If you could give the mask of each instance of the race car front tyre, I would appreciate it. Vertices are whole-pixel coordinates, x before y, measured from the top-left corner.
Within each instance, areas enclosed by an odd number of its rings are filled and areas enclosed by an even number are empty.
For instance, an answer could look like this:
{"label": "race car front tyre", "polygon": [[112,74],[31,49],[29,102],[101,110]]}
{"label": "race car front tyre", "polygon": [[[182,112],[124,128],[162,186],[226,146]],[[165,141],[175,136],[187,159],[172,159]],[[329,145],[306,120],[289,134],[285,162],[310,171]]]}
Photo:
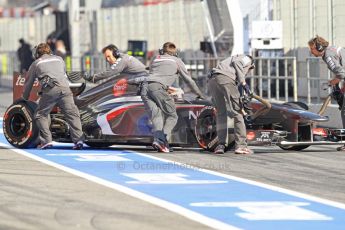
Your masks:
{"label": "race car front tyre", "polygon": [[[307,123],[299,123],[298,130],[298,141],[301,141],[310,139],[310,125]],[[296,109],[301,109],[308,110],[309,108],[305,103],[301,102],[293,101],[294,102],[290,102],[284,103],[284,104]],[[309,147],[311,145],[300,145],[296,146],[279,146],[281,149],[291,151],[300,151],[305,149]]]}
{"label": "race car front tyre", "polygon": [[114,144],[105,142],[104,143],[100,142],[90,142],[86,141],[85,143],[90,147],[95,148],[106,148],[111,146],[112,145]]}
{"label": "race car front tyre", "polygon": [[32,148],[37,146],[38,142],[39,131],[35,123],[34,118],[34,112],[37,106],[36,102],[29,101],[25,101],[21,100],[13,103],[6,111],[4,116],[3,125],[3,129],[4,135],[8,142],[15,147],[20,148]]}
{"label": "race car front tyre", "polygon": [[302,145],[298,146],[279,146],[281,149],[289,151],[300,151],[305,149],[309,147],[311,145]]}
{"label": "race car front tyre", "polygon": [[[310,125],[305,125],[303,126],[299,126],[298,129],[298,141],[301,141],[310,139],[310,129],[311,129]],[[311,145],[295,145],[297,146],[291,145],[293,146],[279,146],[281,149],[289,151],[300,151],[305,149],[309,147]]]}

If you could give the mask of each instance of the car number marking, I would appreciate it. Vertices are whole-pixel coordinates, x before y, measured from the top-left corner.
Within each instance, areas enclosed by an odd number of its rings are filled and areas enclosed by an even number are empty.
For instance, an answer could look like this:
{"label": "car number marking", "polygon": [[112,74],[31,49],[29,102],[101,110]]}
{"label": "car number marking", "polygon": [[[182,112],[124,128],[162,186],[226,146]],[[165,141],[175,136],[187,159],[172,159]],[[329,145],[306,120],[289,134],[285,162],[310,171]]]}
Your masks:
{"label": "car number marking", "polygon": [[[210,202],[196,203],[192,203],[191,206],[202,207],[217,207],[232,208],[236,208],[242,211],[234,214],[248,220],[261,220],[259,221],[268,220],[305,220],[316,221],[331,220],[334,218],[313,211],[306,209],[311,203],[305,202],[290,202],[270,201],[265,202]],[[306,208],[302,208],[304,205]]]}
{"label": "car number marking", "polygon": [[126,183],[131,184],[217,184],[226,183],[229,181],[221,180],[191,180],[187,179],[189,176],[185,174],[179,173],[122,173],[122,175],[132,178],[135,181],[126,181]]}

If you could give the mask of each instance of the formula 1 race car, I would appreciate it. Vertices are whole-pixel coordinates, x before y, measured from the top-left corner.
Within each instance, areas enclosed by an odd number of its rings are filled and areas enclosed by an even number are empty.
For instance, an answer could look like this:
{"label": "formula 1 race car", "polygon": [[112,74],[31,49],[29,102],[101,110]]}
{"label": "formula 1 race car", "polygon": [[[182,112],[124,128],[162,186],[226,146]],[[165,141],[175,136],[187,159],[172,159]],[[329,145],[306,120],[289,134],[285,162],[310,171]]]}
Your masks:
{"label": "formula 1 race car", "polygon": [[[143,76],[137,75],[121,74],[86,91],[86,84],[80,73],[71,73],[67,75],[71,82],[70,87],[75,96],[75,102],[79,110],[86,144],[92,147],[106,147],[117,144],[151,145],[153,140],[152,131],[152,124],[144,110],[144,106],[138,93],[139,85],[142,80]],[[332,130],[315,127],[315,123],[327,121],[327,117],[308,111],[305,104],[298,102],[293,102],[282,104],[270,103],[257,96],[253,95],[249,97],[243,97],[245,112],[251,115],[250,119],[246,119],[248,145],[277,145],[286,150],[301,150],[315,144],[333,143],[341,141],[344,134],[343,130]],[[178,119],[177,124],[173,130],[170,141],[172,146],[191,147],[200,147],[211,152],[218,144],[216,129],[216,111],[209,101],[194,99],[191,96],[190,100],[184,99],[176,100]],[[33,116],[36,106],[38,83],[34,85],[34,89],[31,93],[30,101],[17,100],[22,94],[25,77],[15,72],[13,85],[15,102],[8,108],[4,116],[3,125],[4,134],[9,143],[18,148],[28,148],[37,146],[39,131],[35,124]],[[51,114],[51,131],[55,142],[71,142],[68,125],[59,109],[55,108]],[[229,147],[234,143],[233,126],[230,121],[229,126]]]}

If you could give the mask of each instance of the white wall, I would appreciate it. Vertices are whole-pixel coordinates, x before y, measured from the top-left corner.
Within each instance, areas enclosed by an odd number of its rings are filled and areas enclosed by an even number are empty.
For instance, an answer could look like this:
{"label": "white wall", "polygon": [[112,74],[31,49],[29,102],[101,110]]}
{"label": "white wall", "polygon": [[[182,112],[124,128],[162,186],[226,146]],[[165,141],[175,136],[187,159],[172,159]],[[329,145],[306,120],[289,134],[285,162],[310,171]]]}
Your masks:
{"label": "white wall", "polygon": [[[204,38],[206,31],[205,21],[201,5],[199,1],[186,2],[178,0],[170,3],[147,6],[140,5],[108,9],[102,9],[97,13],[98,29],[98,36],[97,49],[100,50],[106,45],[111,43],[116,44],[121,50],[127,50],[127,40],[148,40],[148,50],[156,50],[161,47],[164,42],[170,41],[175,43],[181,50],[194,48],[199,49],[199,44]],[[190,27],[191,33],[187,32]]]}
{"label": "white wall", "polygon": [[32,45],[39,44],[37,43],[45,42],[47,35],[55,30],[55,15],[49,15],[47,16],[28,17],[22,18],[0,18],[0,51],[3,52],[18,50],[19,45],[18,39],[23,38]]}
{"label": "white wall", "polygon": [[[303,47],[307,47],[308,40],[317,34],[327,39],[333,44],[341,46],[345,46],[345,1],[343,0],[274,0],[274,20],[283,20],[283,45],[286,51]],[[330,5],[332,1],[334,5]]]}

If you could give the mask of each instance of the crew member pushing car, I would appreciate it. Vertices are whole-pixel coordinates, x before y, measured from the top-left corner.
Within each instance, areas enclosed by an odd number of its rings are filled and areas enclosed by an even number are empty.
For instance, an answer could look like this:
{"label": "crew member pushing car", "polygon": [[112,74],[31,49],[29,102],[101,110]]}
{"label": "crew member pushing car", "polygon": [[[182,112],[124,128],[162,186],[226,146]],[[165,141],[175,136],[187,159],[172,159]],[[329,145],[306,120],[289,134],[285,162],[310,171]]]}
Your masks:
{"label": "crew member pushing car", "polygon": [[[245,78],[250,69],[255,68],[252,56],[242,54],[229,57],[219,63],[216,68],[214,68],[209,76],[208,86],[217,110],[216,121],[217,119],[217,132],[219,140],[219,144],[216,148],[214,152],[218,154],[223,154],[228,143],[228,138],[227,117],[234,118],[235,143],[235,154],[250,154],[254,152],[247,147],[246,136],[246,129],[242,112],[242,105],[240,101],[240,93],[238,89],[238,84],[247,94],[251,94],[249,87],[246,83]],[[227,105],[229,108],[229,113],[227,110]]]}
{"label": "crew member pushing car", "polygon": [[57,103],[70,127],[70,132],[71,138],[74,143],[73,149],[82,149],[83,145],[83,135],[79,113],[78,109],[74,103],[73,95],[69,87],[69,84],[66,73],[65,64],[62,58],[52,54],[51,50],[48,44],[42,43],[33,49],[33,53],[35,60],[31,65],[28,72],[28,78],[26,81],[22,98],[28,100],[33,84],[36,78],[39,80],[41,86],[40,99],[35,114],[35,120],[39,130],[40,143],[39,148],[44,149],[48,148],[52,146],[52,135],[49,128],[49,120],[50,112]]}
{"label": "crew member pushing car", "polygon": [[131,74],[142,73],[148,72],[146,70],[146,66],[136,58],[120,52],[118,48],[115,45],[111,44],[102,49],[102,52],[106,60],[110,65],[110,69],[92,76],[86,74],[85,79],[91,82],[95,83],[100,80],[115,76],[120,73],[127,73]]}
{"label": "crew member pushing car", "polygon": [[174,89],[170,87],[174,84],[179,76],[190,86],[191,90],[197,94],[199,98],[203,98],[203,95],[192,78],[190,77],[186,68],[181,59],[177,57],[177,49],[174,43],[166,42],[160,50],[160,54],[153,59],[150,66],[149,76],[146,83],[144,83],[142,87],[141,96],[145,106],[146,112],[148,113],[153,125],[153,134],[154,136],[153,147],[160,152],[167,152],[172,151],[168,143],[172,130],[176,124],[178,119],[175,103],[173,98],[168,91]]}
{"label": "crew member pushing car", "polygon": [[[339,84],[339,82],[345,78],[345,71],[344,67],[345,55],[345,49],[341,47],[333,46],[329,45],[329,42],[323,38],[319,36],[315,36],[315,37],[311,39],[308,43],[310,50],[311,54],[316,57],[322,57],[323,61],[327,64],[328,69],[334,74],[334,78],[329,81],[329,85],[334,85]],[[341,110],[341,116],[344,129],[345,127],[345,100],[343,100],[343,104]],[[337,148],[338,151],[345,151],[345,145]]]}

